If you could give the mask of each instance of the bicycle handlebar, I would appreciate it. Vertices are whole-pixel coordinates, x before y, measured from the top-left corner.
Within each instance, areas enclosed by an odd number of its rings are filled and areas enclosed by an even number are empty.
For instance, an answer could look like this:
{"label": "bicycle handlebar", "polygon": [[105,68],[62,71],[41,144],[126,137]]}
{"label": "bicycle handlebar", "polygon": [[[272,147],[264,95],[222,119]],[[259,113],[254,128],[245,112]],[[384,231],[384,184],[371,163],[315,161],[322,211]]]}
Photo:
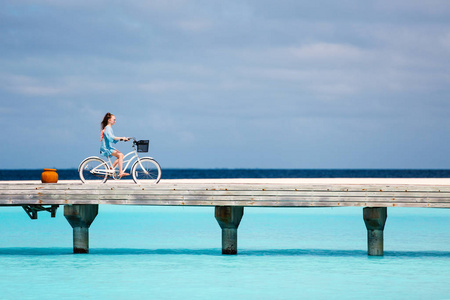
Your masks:
{"label": "bicycle handlebar", "polygon": [[135,143],[136,141],[134,137],[127,137],[128,140],[125,140],[121,138],[121,139],[118,140],[122,141],[126,141],[124,142],[128,141],[133,140]]}
{"label": "bicycle handlebar", "polygon": [[124,142],[132,140],[135,142],[136,142],[136,139],[133,137],[128,137],[126,138],[127,140],[121,138],[121,139],[118,140],[122,141],[126,141]]}

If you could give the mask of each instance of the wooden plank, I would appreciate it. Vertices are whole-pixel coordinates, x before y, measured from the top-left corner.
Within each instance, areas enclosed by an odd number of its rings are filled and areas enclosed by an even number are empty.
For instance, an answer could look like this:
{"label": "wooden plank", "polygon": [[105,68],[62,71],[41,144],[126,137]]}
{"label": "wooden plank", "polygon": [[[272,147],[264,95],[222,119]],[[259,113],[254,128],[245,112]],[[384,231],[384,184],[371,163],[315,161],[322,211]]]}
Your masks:
{"label": "wooden plank", "polygon": [[449,197],[440,197],[440,195],[419,194],[415,195],[398,195],[394,194],[378,195],[341,195],[333,193],[326,194],[318,193],[302,194],[298,195],[292,194],[281,194],[277,195],[263,194],[250,194],[246,195],[238,194],[200,194],[178,193],[143,194],[136,194],[130,193],[126,194],[102,193],[78,194],[65,193],[63,194],[41,193],[37,194],[2,195],[0,199],[14,198],[43,197],[51,196],[64,198],[65,197],[85,197],[89,199],[101,196],[104,197],[139,197],[146,198],[167,196],[186,197],[211,198],[229,197],[250,198],[290,198],[294,199],[313,198],[333,197],[336,198],[362,198],[367,199],[371,198],[390,199],[442,199],[445,201],[449,201]]}
{"label": "wooden plank", "polygon": [[360,193],[334,192],[282,192],[274,192],[270,191],[266,192],[257,191],[251,192],[225,192],[221,191],[209,192],[169,191],[165,192],[143,191],[125,191],[121,192],[111,191],[96,191],[94,190],[87,193],[78,191],[49,191],[25,192],[17,193],[10,192],[0,195],[0,199],[17,198],[21,198],[40,197],[44,198],[48,196],[65,198],[70,197],[84,197],[87,199],[95,199],[99,197],[160,197],[169,195],[175,197],[210,197],[208,198],[221,197],[268,198],[288,198],[292,199],[313,198],[333,197],[338,198],[365,198],[384,199],[388,198],[393,199],[412,199],[416,198],[425,199],[437,199],[450,200],[448,193]]}
{"label": "wooden plank", "polygon": [[192,191],[196,190],[213,191],[219,190],[230,191],[255,191],[259,190],[264,191],[268,190],[277,191],[283,191],[287,190],[298,191],[321,191],[328,192],[332,191],[351,192],[385,192],[389,191],[420,192],[427,192],[431,191],[440,192],[450,192],[450,186],[435,186],[403,185],[398,186],[388,185],[314,185],[268,184],[225,184],[219,185],[215,184],[211,185],[199,184],[188,185],[168,184],[161,184],[148,186],[144,186],[132,184],[126,185],[109,185],[103,184],[99,185],[65,184],[47,184],[35,185],[31,184],[13,185],[6,185],[0,185],[0,191],[7,190],[134,190],[150,190],[154,191],[165,190],[187,190]]}
{"label": "wooden plank", "polygon": [[22,198],[26,199],[33,198],[57,198],[90,199],[125,199],[132,198],[141,199],[162,198],[167,197],[185,199],[189,198],[226,199],[257,199],[261,200],[284,199],[301,201],[304,199],[350,199],[373,199],[373,201],[382,200],[414,201],[419,200],[440,201],[444,202],[449,201],[449,197],[439,197],[439,195],[430,195],[424,194],[412,195],[398,195],[392,194],[380,195],[341,195],[333,193],[315,193],[295,195],[296,194],[281,194],[277,195],[259,194],[251,194],[247,195],[235,194],[219,194],[221,193],[213,194],[165,193],[157,194],[126,194],[104,193],[80,194],[50,194],[42,193],[40,194],[32,194],[14,195],[4,196],[8,198]]}
{"label": "wooden plank", "polygon": [[65,204],[88,204],[133,205],[173,206],[225,206],[268,207],[352,207],[409,207],[450,208],[450,203],[395,203],[379,202],[375,203],[367,202],[349,202],[345,203],[339,202],[290,202],[282,201],[274,203],[270,202],[240,201],[224,201],[220,202],[198,201],[184,201],[180,200],[166,201],[157,200],[149,201],[125,200],[119,200],[115,201],[109,200],[94,201],[78,200],[70,201],[70,202],[59,200],[52,200],[45,203],[38,201],[30,202],[12,201],[10,205],[30,205],[37,204],[41,205],[45,204],[49,205],[54,204],[64,205]]}
{"label": "wooden plank", "polygon": [[123,199],[134,198],[138,199],[155,198],[162,198],[166,197],[183,199],[192,198],[207,198],[212,200],[217,199],[240,199],[245,198],[247,199],[265,201],[263,200],[281,199],[303,201],[306,199],[312,200],[317,199],[342,199],[341,201],[357,199],[372,199],[372,201],[386,200],[399,201],[413,201],[450,202],[450,197],[444,197],[440,194],[416,194],[412,193],[406,194],[400,194],[390,193],[380,194],[365,193],[360,194],[324,193],[315,193],[313,192],[305,194],[285,193],[276,193],[272,194],[262,193],[247,193],[243,194],[233,193],[189,193],[185,192],[181,193],[176,192],[160,193],[122,193],[118,194],[113,192],[107,192],[103,193],[98,191],[94,191],[88,194],[63,192],[57,193],[45,193],[41,192],[37,193],[11,194],[0,196],[0,203],[5,200],[10,199],[84,199],[88,200],[99,199]]}
{"label": "wooden plank", "polygon": [[228,194],[251,195],[288,195],[292,194],[299,195],[309,195],[310,193],[319,194],[328,194],[333,193],[337,195],[368,195],[366,196],[378,195],[440,195],[439,197],[450,197],[450,189],[446,190],[438,189],[426,191],[383,190],[354,190],[330,189],[326,190],[322,189],[277,189],[273,188],[261,189],[245,189],[240,190],[220,189],[179,189],[115,189],[111,188],[109,189],[35,189],[31,190],[13,189],[0,190],[0,196],[5,195],[36,194],[101,194],[160,194],[174,193],[183,194],[195,194],[199,195],[208,194]]}
{"label": "wooden plank", "polygon": [[347,203],[360,202],[364,202],[366,206],[375,203],[389,203],[393,204],[398,203],[415,205],[420,203],[424,204],[428,203],[433,204],[444,203],[449,203],[448,199],[431,199],[423,198],[401,199],[371,198],[360,198],[356,197],[350,198],[324,197],[302,198],[303,199],[286,197],[282,198],[277,198],[257,197],[247,198],[232,196],[218,197],[169,196],[149,197],[132,195],[112,196],[81,196],[63,197],[52,195],[36,196],[12,197],[1,201],[0,204],[25,203],[33,203],[38,202],[41,204],[52,203],[52,201],[61,201],[68,204],[80,201],[84,201],[87,203],[99,203],[103,201],[122,201],[146,203],[147,202],[158,201],[173,202],[175,206],[180,201],[188,202],[207,201],[210,205],[214,205],[229,201],[238,202],[246,201],[251,202],[255,205],[267,205],[276,206],[281,202],[298,202],[296,203],[324,202],[333,203],[338,202],[342,205],[347,205]]}

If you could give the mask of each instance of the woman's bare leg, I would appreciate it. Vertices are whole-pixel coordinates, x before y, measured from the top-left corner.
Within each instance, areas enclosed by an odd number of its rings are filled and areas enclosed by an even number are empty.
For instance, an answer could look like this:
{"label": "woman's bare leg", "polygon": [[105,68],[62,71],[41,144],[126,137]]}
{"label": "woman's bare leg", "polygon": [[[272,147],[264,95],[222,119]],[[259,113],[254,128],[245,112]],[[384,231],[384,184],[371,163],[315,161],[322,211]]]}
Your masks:
{"label": "woman's bare leg", "polygon": [[116,150],[111,154],[117,158],[115,162],[113,164],[113,169],[118,163],[119,167],[119,175],[120,177],[124,176],[128,176],[130,174],[123,172],[123,160],[124,156],[120,151]]}
{"label": "woman's bare leg", "polygon": [[113,170],[117,165],[119,163],[119,159],[117,158],[112,165]]}
{"label": "woman's bare leg", "polygon": [[[122,164],[120,157],[121,152],[120,152],[117,150],[115,150],[111,155],[117,158],[114,162],[112,166],[114,169],[119,163],[119,173],[122,173],[123,162]],[[123,158],[122,159],[123,161]]]}

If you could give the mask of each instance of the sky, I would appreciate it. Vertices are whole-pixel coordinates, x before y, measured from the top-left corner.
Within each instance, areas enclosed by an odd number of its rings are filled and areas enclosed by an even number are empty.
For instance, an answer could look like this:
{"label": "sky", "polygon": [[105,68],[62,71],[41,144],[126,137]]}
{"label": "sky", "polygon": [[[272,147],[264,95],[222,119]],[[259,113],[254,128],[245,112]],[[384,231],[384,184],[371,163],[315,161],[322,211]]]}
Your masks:
{"label": "sky", "polygon": [[[149,154],[165,168],[262,168],[337,169],[350,168],[401,169],[446,169],[450,168],[450,25],[450,4],[448,0],[312,1],[226,0],[181,0],[93,1],[71,0],[21,1],[1,0],[0,6],[0,152],[2,159],[0,169],[76,168],[85,157],[99,154],[100,122],[107,111],[116,115],[115,134],[151,140]],[[130,143],[120,143],[117,148],[125,153],[131,150]]]}

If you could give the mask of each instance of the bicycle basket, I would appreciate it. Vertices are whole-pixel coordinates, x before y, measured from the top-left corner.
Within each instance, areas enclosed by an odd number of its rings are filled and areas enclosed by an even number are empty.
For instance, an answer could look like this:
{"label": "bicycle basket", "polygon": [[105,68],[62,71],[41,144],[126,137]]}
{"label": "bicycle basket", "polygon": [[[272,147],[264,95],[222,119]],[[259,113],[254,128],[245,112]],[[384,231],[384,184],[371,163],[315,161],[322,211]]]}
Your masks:
{"label": "bicycle basket", "polygon": [[137,152],[148,152],[149,146],[149,140],[140,140],[136,142],[137,148]]}

